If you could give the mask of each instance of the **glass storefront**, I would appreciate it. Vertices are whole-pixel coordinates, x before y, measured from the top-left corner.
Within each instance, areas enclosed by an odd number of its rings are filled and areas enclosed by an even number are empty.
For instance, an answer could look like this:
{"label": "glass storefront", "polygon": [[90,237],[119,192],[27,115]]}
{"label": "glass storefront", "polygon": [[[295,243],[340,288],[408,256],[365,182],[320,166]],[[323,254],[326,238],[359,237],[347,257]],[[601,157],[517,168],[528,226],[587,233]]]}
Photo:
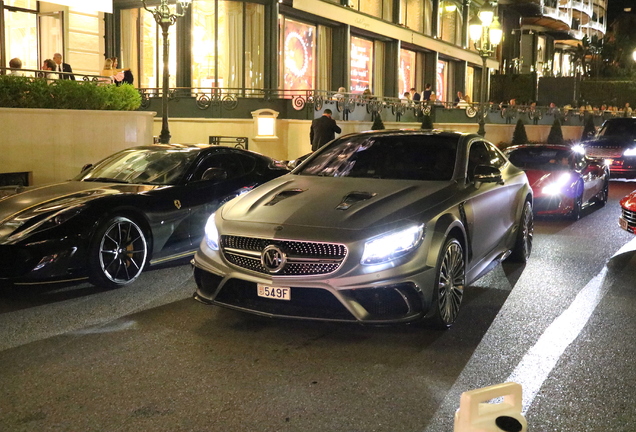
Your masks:
{"label": "glass storefront", "polygon": [[447,61],[439,60],[437,68],[437,99],[441,101],[448,101],[447,93],[448,73],[448,68],[449,64]]}
{"label": "glass storefront", "polygon": [[415,87],[416,65],[416,53],[413,51],[402,49],[400,51],[399,82],[399,93],[398,97],[400,97],[411,88]]}
{"label": "glass storefront", "polygon": [[[9,59],[18,58],[22,61],[22,67],[25,69],[39,69],[38,58],[38,47],[37,16],[35,13],[19,11],[13,11],[6,9],[4,11],[5,33],[7,60],[7,65]],[[24,4],[29,3],[26,1],[20,2],[16,0],[12,3],[20,3]]]}
{"label": "glass storefront", "polygon": [[192,86],[206,88],[214,87],[231,88],[262,88],[264,63],[262,44],[264,37],[264,5],[234,1],[219,1],[216,5],[214,0],[200,0],[192,3]]}
{"label": "glass storefront", "polygon": [[305,90],[315,88],[316,80],[316,69],[315,65],[316,47],[316,27],[293,20],[282,18],[283,22],[282,26],[284,31],[281,32],[282,44],[280,61],[282,76],[282,85],[285,90]]}
{"label": "glass storefront", "polygon": [[374,46],[373,41],[352,36],[351,39],[351,69],[350,92],[355,93],[362,93],[366,88],[373,92],[372,84],[373,72],[373,50]]}

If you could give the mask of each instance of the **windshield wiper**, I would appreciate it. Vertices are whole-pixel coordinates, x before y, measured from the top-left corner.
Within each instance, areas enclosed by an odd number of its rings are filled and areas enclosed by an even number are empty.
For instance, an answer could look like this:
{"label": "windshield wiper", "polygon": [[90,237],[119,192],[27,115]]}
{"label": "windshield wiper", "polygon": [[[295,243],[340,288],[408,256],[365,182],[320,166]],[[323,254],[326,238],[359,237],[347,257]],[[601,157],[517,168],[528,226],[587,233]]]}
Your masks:
{"label": "windshield wiper", "polygon": [[123,180],[104,177],[97,177],[93,178],[86,178],[81,181],[94,182],[117,183],[124,184],[130,184],[130,182],[128,181]]}

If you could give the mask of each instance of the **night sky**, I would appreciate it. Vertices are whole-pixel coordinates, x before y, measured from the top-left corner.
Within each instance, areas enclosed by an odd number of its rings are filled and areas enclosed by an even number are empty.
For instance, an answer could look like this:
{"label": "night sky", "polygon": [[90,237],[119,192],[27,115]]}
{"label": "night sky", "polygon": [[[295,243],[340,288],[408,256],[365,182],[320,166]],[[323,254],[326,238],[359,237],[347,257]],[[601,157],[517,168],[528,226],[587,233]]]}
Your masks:
{"label": "night sky", "polygon": [[614,19],[622,12],[624,8],[628,7],[632,7],[632,13],[636,13],[636,0],[608,0],[608,24],[611,24]]}

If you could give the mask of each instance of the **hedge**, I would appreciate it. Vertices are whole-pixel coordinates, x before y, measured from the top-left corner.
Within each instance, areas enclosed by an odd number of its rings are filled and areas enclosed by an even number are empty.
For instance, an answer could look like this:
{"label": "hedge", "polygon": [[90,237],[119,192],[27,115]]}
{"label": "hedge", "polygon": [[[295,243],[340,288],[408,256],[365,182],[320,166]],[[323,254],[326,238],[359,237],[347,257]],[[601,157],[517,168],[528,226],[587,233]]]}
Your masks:
{"label": "hedge", "polygon": [[119,85],[70,80],[49,80],[41,78],[20,77],[7,75],[0,75],[0,107],[15,108],[38,108],[61,109],[94,110],[115,110],[130,111],[137,110],[141,104],[141,97],[139,93],[133,86],[127,84]]}

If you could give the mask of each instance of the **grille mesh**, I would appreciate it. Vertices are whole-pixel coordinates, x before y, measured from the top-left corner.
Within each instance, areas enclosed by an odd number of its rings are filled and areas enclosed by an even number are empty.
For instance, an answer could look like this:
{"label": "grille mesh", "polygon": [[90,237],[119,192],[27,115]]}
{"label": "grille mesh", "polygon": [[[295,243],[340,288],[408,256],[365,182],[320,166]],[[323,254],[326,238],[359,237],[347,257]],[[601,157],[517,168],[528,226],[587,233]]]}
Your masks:
{"label": "grille mesh", "polygon": [[[322,275],[334,272],[339,268],[347,254],[347,247],[340,244],[264,239],[234,236],[221,236],[221,245],[224,256],[229,262],[241,268],[265,274],[271,273],[261,264],[260,254],[268,245],[276,245],[287,254],[287,265],[276,274],[280,276],[311,275]],[[311,259],[311,262],[294,262],[300,259]],[[259,256],[255,258],[253,252],[258,252]],[[228,248],[233,250],[228,252]]]}

